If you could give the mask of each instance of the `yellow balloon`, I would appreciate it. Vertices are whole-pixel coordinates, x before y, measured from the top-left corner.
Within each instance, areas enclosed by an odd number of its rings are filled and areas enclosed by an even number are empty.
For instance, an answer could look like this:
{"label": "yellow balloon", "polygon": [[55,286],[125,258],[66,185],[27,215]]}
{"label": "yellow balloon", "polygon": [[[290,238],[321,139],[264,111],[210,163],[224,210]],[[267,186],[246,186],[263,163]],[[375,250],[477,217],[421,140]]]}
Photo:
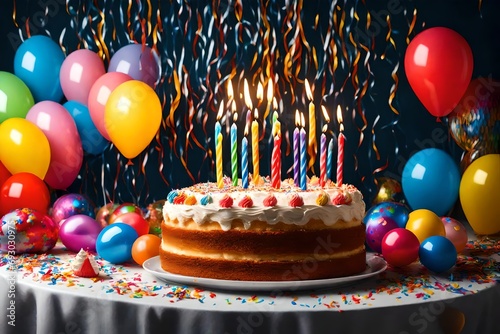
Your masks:
{"label": "yellow balloon", "polygon": [[433,211],[426,209],[418,209],[410,212],[406,226],[406,230],[407,229],[414,233],[417,237],[420,243],[429,237],[434,236],[446,236],[445,228],[443,223],[439,216],[436,215]]}
{"label": "yellow balloon", "polygon": [[476,234],[483,235],[488,235],[500,232],[500,154],[489,154],[480,157],[473,161],[467,168],[462,176],[459,190],[459,194],[462,207],[466,217],[470,225]]}
{"label": "yellow balloon", "polygon": [[149,144],[154,137],[158,130],[161,122],[162,114],[162,108],[157,94],[151,87],[142,81],[134,80],[130,80],[119,85],[112,91],[106,103],[104,117],[104,122],[106,130],[112,142],[125,157],[132,159],[142,152]]}
{"label": "yellow balloon", "polygon": [[38,126],[23,118],[12,117],[6,120],[0,124],[0,160],[9,171],[12,174],[23,172],[29,172],[37,176],[43,180],[48,170],[50,163],[51,155],[49,142],[46,136]]}

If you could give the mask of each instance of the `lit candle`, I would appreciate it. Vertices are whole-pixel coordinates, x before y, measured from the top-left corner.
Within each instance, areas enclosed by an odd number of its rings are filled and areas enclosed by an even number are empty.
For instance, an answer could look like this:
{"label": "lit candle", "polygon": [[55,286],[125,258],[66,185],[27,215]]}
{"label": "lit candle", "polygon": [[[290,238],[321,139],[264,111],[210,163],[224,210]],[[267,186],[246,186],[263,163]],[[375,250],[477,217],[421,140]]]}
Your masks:
{"label": "lit candle", "polygon": [[221,126],[220,121],[222,117],[223,109],[224,105],[223,101],[222,101],[219,107],[218,113],[217,114],[215,126],[215,130],[214,137],[216,142],[215,143],[217,146],[217,140],[218,136],[221,132]]}
{"label": "lit candle", "polygon": [[293,156],[294,160],[293,164],[294,176],[294,183],[297,188],[300,184],[300,156],[299,151],[300,153],[299,135],[300,117],[299,112],[300,111],[296,110],[295,121],[296,126],[293,133]]}
{"label": "lit candle", "polygon": [[327,158],[326,157],[327,153],[326,148],[326,137],[325,133],[327,129],[327,125],[325,123],[320,139],[320,183],[321,187],[324,187],[327,178],[326,173],[326,162]]}
{"label": "lit candle", "polygon": [[307,189],[306,178],[306,167],[307,169],[306,162],[306,132],[304,128],[305,120],[304,121],[304,116],[302,113],[301,118],[301,122],[302,126],[300,130],[300,187],[303,191]]}
{"label": "lit candle", "polygon": [[315,161],[317,149],[316,132],[316,123],[315,108],[313,100],[313,95],[308,81],[306,78],[305,82],[305,86],[306,94],[310,102],[309,105],[309,139],[307,153],[309,154],[309,158],[308,169],[313,168]]}
{"label": "lit candle", "polygon": [[275,112],[276,116],[276,119],[273,124],[273,131],[272,131],[274,138],[274,145],[272,153],[271,172],[271,183],[274,188],[279,189],[281,185],[281,128],[279,120],[277,120],[277,112]]}
{"label": "lit candle", "polygon": [[327,178],[331,180],[332,176],[332,172],[333,156],[334,141],[332,137],[329,142],[327,154],[327,167],[326,165],[327,173]]}
{"label": "lit candle", "polygon": [[248,123],[246,123],[245,129],[244,136],[242,140],[241,161],[242,177],[242,186],[244,189],[248,188],[248,142],[247,138],[248,132]]}
{"label": "lit candle", "polygon": [[223,137],[221,133],[219,133],[217,137],[216,154],[216,164],[217,184],[218,188],[223,188],[223,181],[222,160],[222,141]]}
{"label": "lit candle", "polygon": [[230,136],[231,144],[231,162],[232,178],[232,182],[233,186],[237,186],[238,184],[238,170],[237,161],[238,163],[237,154],[238,156],[237,149],[237,127],[236,122],[238,118],[238,117],[237,113],[234,113],[233,118],[233,123],[231,126]]}
{"label": "lit candle", "polygon": [[252,151],[253,173],[253,178],[254,184],[258,184],[260,175],[259,166],[259,146],[258,148],[259,142],[259,127],[257,119],[258,119],[258,111],[259,110],[255,109],[255,115],[251,125],[252,143]]}
{"label": "lit candle", "polygon": [[342,118],[342,114],[340,106],[338,106],[337,111],[337,118],[340,125],[340,130],[338,138],[338,146],[337,167],[337,186],[341,186],[343,183],[343,173],[344,153],[344,149],[345,137],[343,133],[344,127],[343,128]]}

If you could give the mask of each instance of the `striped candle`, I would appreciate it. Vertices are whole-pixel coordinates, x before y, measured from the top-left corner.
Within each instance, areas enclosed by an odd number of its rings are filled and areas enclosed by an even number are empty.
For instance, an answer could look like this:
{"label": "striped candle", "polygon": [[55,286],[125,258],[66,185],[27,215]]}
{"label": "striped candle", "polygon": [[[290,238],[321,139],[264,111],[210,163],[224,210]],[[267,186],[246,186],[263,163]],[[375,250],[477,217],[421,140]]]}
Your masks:
{"label": "striped candle", "polygon": [[[238,164],[237,166],[238,159],[237,154],[238,156],[237,147],[237,127],[236,123],[233,123],[231,127],[230,135],[231,149],[231,162],[232,178],[232,182],[233,186],[237,186],[238,184]],[[235,112],[234,117],[235,121],[237,119],[237,115]]]}
{"label": "striped candle", "polygon": [[[258,184],[260,175],[259,166],[259,146],[258,148],[259,140],[259,134],[258,123],[256,119],[258,117],[255,117],[254,122],[253,120],[251,125],[252,143],[252,151],[253,173],[253,180],[254,184]],[[256,111],[256,116],[258,116],[257,112]]]}
{"label": "striped candle", "polygon": [[326,183],[327,176],[326,175],[326,163],[327,157],[326,145],[326,136],[324,132],[323,132],[320,139],[320,183],[321,187],[324,187]]}
{"label": "striped candle", "polygon": [[300,187],[303,191],[307,189],[306,180],[306,171],[307,167],[306,162],[306,132],[303,127],[302,129],[301,127],[300,134],[300,183]]}
{"label": "striped candle", "polygon": [[333,155],[333,151],[334,143],[333,139],[334,138],[330,139],[327,151],[327,160],[326,164],[327,174],[327,178],[331,180],[332,178],[332,173]]}
{"label": "striped candle", "polygon": [[344,128],[343,123],[342,112],[340,106],[338,106],[337,109],[337,119],[340,125],[340,130],[338,138],[338,144],[337,167],[337,173],[336,177],[337,181],[337,186],[341,186],[343,183],[343,173],[344,153],[344,149],[345,137],[343,133]]}
{"label": "striped candle", "polygon": [[299,150],[300,152],[299,139],[299,130],[300,118],[298,110],[297,109],[295,118],[296,120],[296,125],[295,129],[293,133],[293,159],[294,183],[297,188],[300,184],[300,157]]}
{"label": "striped candle", "polygon": [[247,138],[245,133],[245,135],[242,140],[241,159],[242,179],[242,187],[246,189],[247,187],[248,189],[248,142]]}
{"label": "striped candle", "polygon": [[223,188],[223,180],[222,159],[222,140],[223,138],[221,133],[217,136],[216,155],[216,164],[217,184],[218,188]]}

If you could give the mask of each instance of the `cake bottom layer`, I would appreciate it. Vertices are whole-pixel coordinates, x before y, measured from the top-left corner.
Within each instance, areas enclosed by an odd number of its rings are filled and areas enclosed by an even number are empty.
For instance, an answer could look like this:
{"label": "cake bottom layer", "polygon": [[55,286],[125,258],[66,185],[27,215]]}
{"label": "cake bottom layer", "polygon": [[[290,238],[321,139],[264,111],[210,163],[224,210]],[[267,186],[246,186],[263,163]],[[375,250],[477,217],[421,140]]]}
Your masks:
{"label": "cake bottom layer", "polygon": [[366,253],[364,250],[344,257],[340,257],[321,260],[316,259],[311,255],[300,260],[288,261],[275,260],[271,261],[237,260],[206,258],[177,254],[166,251],[160,248],[160,256],[162,268],[169,273],[187,276],[230,280],[253,281],[294,281],[343,277],[360,273],[366,269]]}

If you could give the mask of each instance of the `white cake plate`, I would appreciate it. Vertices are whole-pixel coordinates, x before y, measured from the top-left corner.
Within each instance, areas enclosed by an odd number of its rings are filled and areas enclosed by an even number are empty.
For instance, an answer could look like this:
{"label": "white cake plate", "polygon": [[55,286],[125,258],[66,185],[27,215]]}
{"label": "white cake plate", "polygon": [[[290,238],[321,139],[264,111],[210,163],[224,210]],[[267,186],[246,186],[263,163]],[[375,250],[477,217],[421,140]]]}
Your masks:
{"label": "white cake plate", "polygon": [[355,275],[344,277],[326,279],[291,281],[244,281],[216,279],[186,276],[170,273],[162,269],[159,256],[154,257],[147,260],[143,263],[143,268],[154,276],[163,281],[170,283],[188,285],[212,289],[230,290],[239,291],[272,291],[276,292],[283,291],[291,291],[330,288],[350,284],[379,274],[386,270],[387,264],[383,258],[369,254],[367,254],[366,263],[367,265],[364,271]]}

